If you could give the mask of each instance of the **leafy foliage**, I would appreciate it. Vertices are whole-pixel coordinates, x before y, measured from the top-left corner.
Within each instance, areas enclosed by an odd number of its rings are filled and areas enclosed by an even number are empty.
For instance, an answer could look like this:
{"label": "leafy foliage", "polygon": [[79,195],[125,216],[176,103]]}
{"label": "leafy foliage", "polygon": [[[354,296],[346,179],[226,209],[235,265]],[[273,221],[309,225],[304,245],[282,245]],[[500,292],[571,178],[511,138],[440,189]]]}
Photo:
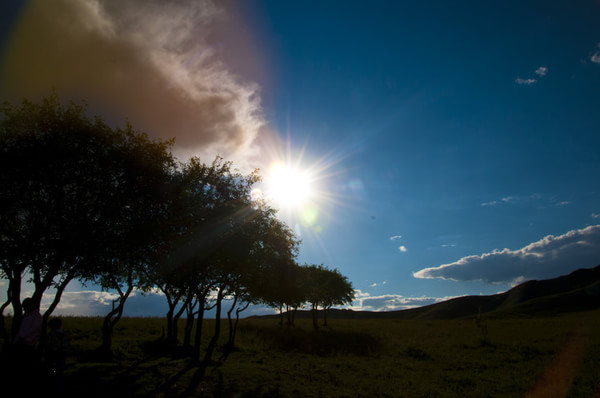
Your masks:
{"label": "leafy foliage", "polygon": [[[178,343],[178,319],[186,313],[185,345],[193,345],[193,358],[199,360],[204,310],[216,306],[217,316],[216,326],[205,355],[205,362],[210,360],[220,335],[220,317],[224,300],[231,300],[232,305],[227,312],[229,323],[229,346],[233,347],[239,315],[250,303],[261,303],[278,308],[298,308],[308,303],[325,309],[350,302],[353,297],[352,285],[338,271],[319,266],[299,266],[296,262],[299,242],[289,227],[276,218],[276,211],[262,202],[251,198],[252,186],[261,180],[258,170],[245,175],[233,168],[233,164],[218,157],[209,165],[195,158],[179,164],[170,152],[171,141],[154,141],[128,124],[123,128],[112,128],[100,119],[87,117],[85,105],[72,102],[65,106],[54,93],[37,104],[26,100],[19,106],[5,104],[0,110],[1,183],[0,204],[0,276],[8,280],[8,301],[2,305],[2,311],[10,304],[15,315],[13,335],[21,318],[21,284],[26,277],[35,284],[34,300],[38,305],[49,288],[56,287],[55,299],[43,316],[46,321],[59,302],[63,291],[72,279],[94,283],[119,295],[103,322],[102,345],[104,351],[110,353],[113,329],[121,318],[126,301],[135,289],[146,291],[158,289],[164,293],[169,305],[167,316],[167,342]],[[191,331],[195,322],[196,335],[192,344]],[[235,309],[236,321],[231,320]]]}

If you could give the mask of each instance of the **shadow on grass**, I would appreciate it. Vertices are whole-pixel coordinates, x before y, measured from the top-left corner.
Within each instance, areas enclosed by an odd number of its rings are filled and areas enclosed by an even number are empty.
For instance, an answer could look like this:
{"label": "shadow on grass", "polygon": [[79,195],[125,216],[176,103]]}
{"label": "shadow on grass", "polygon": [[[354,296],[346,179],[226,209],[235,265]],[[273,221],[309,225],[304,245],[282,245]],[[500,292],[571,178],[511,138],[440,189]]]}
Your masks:
{"label": "shadow on grass", "polygon": [[300,328],[283,328],[277,327],[267,328],[261,327],[253,331],[265,341],[265,342],[275,348],[285,352],[297,352],[322,356],[330,356],[340,354],[352,354],[362,356],[367,356],[379,353],[383,348],[383,343],[380,338],[367,333],[335,330],[330,328],[305,330]]}
{"label": "shadow on grass", "polygon": [[[110,396],[150,396],[179,397],[203,395],[218,396],[226,396],[231,395],[224,385],[215,381],[213,372],[218,372],[221,362],[195,363],[190,360],[189,349],[172,345],[160,339],[151,342],[141,343],[139,352],[143,352],[137,358],[118,351],[110,357],[103,356],[101,352],[95,351],[80,352],[65,377],[65,396],[105,397]],[[248,331],[261,340],[261,349],[267,350],[272,349],[288,352],[298,352],[314,355],[325,356],[350,354],[362,356],[376,355],[383,351],[383,342],[379,338],[367,333],[329,329],[288,329],[277,327],[268,328],[262,327],[258,328],[250,327]],[[245,391],[242,396],[278,396],[278,391],[261,389],[254,391]],[[221,360],[226,360],[229,353],[246,348],[223,347]],[[207,376],[208,371],[212,376]]]}

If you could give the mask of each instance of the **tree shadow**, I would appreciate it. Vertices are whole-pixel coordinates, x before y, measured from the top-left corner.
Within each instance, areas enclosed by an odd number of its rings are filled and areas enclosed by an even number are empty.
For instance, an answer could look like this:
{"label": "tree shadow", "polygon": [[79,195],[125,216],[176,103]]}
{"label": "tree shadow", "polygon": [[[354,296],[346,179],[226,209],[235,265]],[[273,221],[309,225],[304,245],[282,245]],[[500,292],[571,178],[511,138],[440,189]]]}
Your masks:
{"label": "tree shadow", "polygon": [[368,356],[376,354],[383,350],[384,344],[380,338],[364,332],[344,331],[336,330],[330,327],[326,328],[305,330],[300,328],[284,329],[276,327],[270,328],[256,328],[255,333],[259,335],[273,347],[285,352],[298,352],[322,356],[330,356],[338,354],[352,354],[360,356]]}

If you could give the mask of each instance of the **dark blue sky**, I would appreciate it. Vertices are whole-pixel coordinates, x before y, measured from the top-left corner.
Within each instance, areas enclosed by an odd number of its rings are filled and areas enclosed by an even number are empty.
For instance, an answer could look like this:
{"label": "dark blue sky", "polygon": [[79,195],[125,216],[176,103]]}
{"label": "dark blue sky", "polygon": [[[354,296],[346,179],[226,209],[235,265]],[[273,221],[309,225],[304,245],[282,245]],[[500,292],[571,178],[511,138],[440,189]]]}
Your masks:
{"label": "dark blue sky", "polygon": [[[550,234],[559,235],[597,223],[593,215],[600,212],[599,194],[600,142],[600,64],[592,61],[600,42],[600,3],[596,1],[560,2],[478,2],[323,1],[291,2],[268,1],[245,6],[269,62],[270,80],[264,84],[263,102],[272,126],[317,158],[331,152],[348,156],[331,167],[337,174],[327,185],[339,198],[315,244],[308,233],[300,256],[310,262],[325,262],[346,272],[358,288],[374,296],[399,294],[408,297],[490,293],[507,288],[486,283],[418,280],[411,273],[499,249],[519,249]],[[586,264],[572,264],[573,268],[598,265],[599,253]],[[548,277],[566,270],[562,268],[527,277]],[[483,279],[487,271],[482,270],[473,279]],[[352,180],[359,189],[347,189]]]}
{"label": "dark blue sky", "polygon": [[[268,174],[273,152],[282,153],[301,170],[310,170],[317,194],[304,206],[280,212],[303,240],[298,261],[338,268],[358,289],[357,309],[396,309],[465,294],[497,293],[522,280],[548,278],[600,264],[600,182],[600,1],[328,1],[127,1],[117,4],[106,0],[74,2],[57,0],[51,9],[42,1],[3,3],[0,95],[8,99],[47,93],[52,86],[68,98],[86,98],[92,109],[113,122],[127,119],[153,136],[175,137],[177,155],[195,154],[210,160],[217,152],[244,167],[260,167]],[[207,111],[215,99],[223,106],[222,112]],[[73,301],[80,288],[73,287]]]}

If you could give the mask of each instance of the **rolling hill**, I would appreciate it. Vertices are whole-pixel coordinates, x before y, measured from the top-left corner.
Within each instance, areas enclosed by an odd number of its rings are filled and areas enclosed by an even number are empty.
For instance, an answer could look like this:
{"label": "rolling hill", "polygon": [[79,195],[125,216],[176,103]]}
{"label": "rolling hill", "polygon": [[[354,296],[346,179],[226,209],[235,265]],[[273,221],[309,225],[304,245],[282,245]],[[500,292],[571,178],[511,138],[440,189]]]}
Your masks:
{"label": "rolling hill", "polygon": [[[404,310],[381,312],[332,309],[328,311],[328,318],[365,319],[453,319],[476,316],[480,312],[492,317],[510,316],[553,315],[563,313],[591,310],[600,308],[600,265],[594,268],[580,269],[566,275],[551,279],[543,280],[533,280],[522,283],[503,293],[485,296],[465,296],[422,307]],[[295,318],[306,318],[311,316],[310,311],[298,311]]]}

